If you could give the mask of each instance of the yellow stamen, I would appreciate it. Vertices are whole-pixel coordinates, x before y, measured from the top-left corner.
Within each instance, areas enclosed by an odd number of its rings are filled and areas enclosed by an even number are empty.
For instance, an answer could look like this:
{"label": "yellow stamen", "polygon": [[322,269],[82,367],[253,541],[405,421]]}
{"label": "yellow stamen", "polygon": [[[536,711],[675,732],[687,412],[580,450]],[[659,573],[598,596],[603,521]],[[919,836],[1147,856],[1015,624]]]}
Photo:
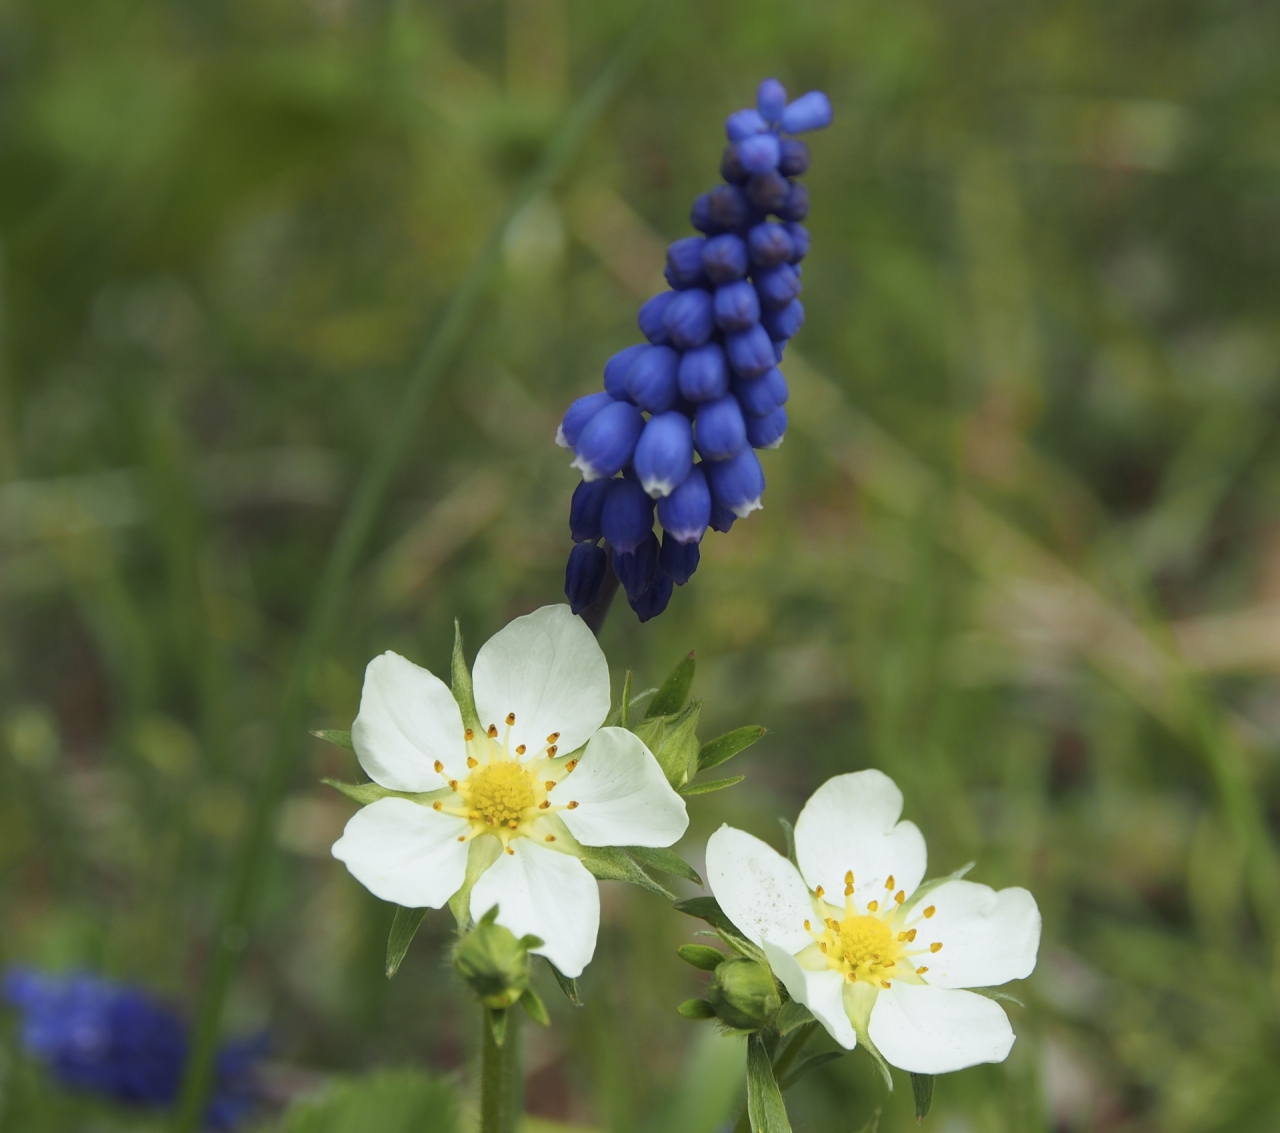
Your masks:
{"label": "yellow stamen", "polygon": [[916,973],[921,974],[928,972],[929,968],[926,966],[920,966],[915,969]]}
{"label": "yellow stamen", "polygon": [[895,902],[900,905],[904,903],[906,899],[904,890],[899,890],[894,896]]}
{"label": "yellow stamen", "polygon": [[935,942],[930,944],[930,950],[932,953],[936,953],[941,950],[943,946],[941,942]]}
{"label": "yellow stamen", "polygon": [[469,756],[467,758],[467,766],[470,768],[475,768],[478,764],[478,760],[473,757]]}
{"label": "yellow stamen", "polygon": [[559,748],[553,744],[548,747],[547,754],[548,758],[554,758]]}
{"label": "yellow stamen", "polygon": [[464,732],[464,738],[466,741],[470,741],[474,739],[474,731],[470,728],[466,728]]}
{"label": "yellow stamen", "polygon": [[923,911],[923,916],[927,919],[931,918],[936,912],[936,906],[931,905]]}
{"label": "yellow stamen", "polygon": [[515,751],[517,755],[521,755],[525,754],[526,750],[526,746],[522,744],[516,747]]}
{"label": "yellow stamen", "polygon": [[442,802],[436,800],[432,805],[433,809],[437,811],[442,810]]}
{"label": "yellow stamen", "polygon": [[894,877],[891,873],[887,878],[884,886],[886,890],[892,890],[894,887]]}
{"label": "yellow stamen", "polygon": [[561,733],[557,731],[550,734],[547,738],[547,744],[553,744],[558,739]]}
{"label": "yellow stamen", "polygon": [[870,912],[874,912],[878,911],[879,906],[877,900],[873,900],[867,903],[867,907]]}
{"label": "yellow stamen", "polygon": [[487,734],[490,738],[496,738],[498,733],[496,725],[491,723],[488,727]]}
{"label": "yellow stamen", "polygon": [[544,788],[548,791],[552,790],[556,785],[555,781],[547,780],[544,784]]}
{"label": "yellow stamen", "polygon": [[569,802],[567,809],[576,809],[580,804],[575,800]]}
{"label": "yellow stamen", "polygon": [[890,989],[891,985],[889,981],[881,980],[881,986],[886,989]]}
{"label": "yellow stamen", "polygon": [[906,937],[907,942],[913,942],[915,939],[918,931],[914,928],[907,930]]}
{"label": "yellow stamen", "polygon": [[547,842],[553,842],[557,839],[555,835],[547,835],[544,840]]}
{"label": "yellow stamen", "polygon": [[438,773],[443,772],[444,767],[441,761],[437,760],[434,764],[434,770]]}
{"label": "yellow stamen", "polygon": [[820,899],[824,896],[824,888],[820,885],[815,888],[815,896]]}

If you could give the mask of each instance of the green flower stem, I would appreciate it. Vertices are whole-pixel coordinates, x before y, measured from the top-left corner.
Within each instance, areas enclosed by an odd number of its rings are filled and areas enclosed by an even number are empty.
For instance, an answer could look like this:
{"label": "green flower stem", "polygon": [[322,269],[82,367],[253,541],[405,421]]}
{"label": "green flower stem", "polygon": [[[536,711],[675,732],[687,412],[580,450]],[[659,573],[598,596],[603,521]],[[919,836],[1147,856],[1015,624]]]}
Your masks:
{"label": "green flower stem", "polygon": [[[798,1028],[791,1039],[786,1044],[773,1063],[773,1069],[775,1080],[780,1083],[819,1026],[813,1021]],[[750,1133],[751,1128],[749,1111],[745,1106],[732,1133]]]}
{"label": "green flower stem", "polygon": [[602,72],[576,102],[547,145],[539,161],[519,186],[459,285],[407,382],[399,405],[389,414],[386,432],[372,454],[323,567],[309,615],[280,704],[272,751],[259,781],[234,856],[193,1031],[192,1049],[173,1126],[178,1133],[192,1133],[198,1126],[212,1086],[214,1060],[224,1004],[260,902],[278,809],[297,762],[306,713],[306,691],[313,666],[329,643],[343,603],[348,582],[364,550],[387,491],[418,428],[428,401],[456,356],[500,261],[503,236],[513,218],[528,202],[556,182],[645,50],[667,0],[650,0]]}
{"label": "green flower stem", "polygon": [[482,1007],[481,1106],[481,1133],[516,1133],[523,1108],[523,1080],[520,1061],[519,1037],[521,1009],[517,1005],[507,1010],[503,1045],[496,1043],[489,1016],[490,1010]]}

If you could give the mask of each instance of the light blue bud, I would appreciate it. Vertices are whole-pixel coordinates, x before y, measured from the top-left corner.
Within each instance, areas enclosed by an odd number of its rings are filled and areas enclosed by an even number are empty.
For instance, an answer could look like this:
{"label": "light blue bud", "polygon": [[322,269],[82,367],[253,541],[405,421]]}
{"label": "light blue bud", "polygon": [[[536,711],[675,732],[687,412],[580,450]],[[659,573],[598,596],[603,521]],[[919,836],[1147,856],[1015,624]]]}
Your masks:
{"label": "light blue bud", "polygon": [[651,413],[660,413],[672,408],[678,394],[677,369],[681,355],[668,346],[653,346],[637,356],[628,371],[625,382],[626,391],[637,406]]}
{"label": "light blue bud", "polygon": [[601,525],[603,536],[615,550],[624,553],[633,552],[651,531],[653,526],[654,504],[635,477],[629,474],[613,483],[602,510]]}
{"label": "light blue bud", "polygon": [[727,332],[747,331],[760,320],[760,307],[755,288],[747,280],[739,280],[717,288],[714,298],[714,315],[717,325]]}
{"label": "light blue bud", "polygon": [[768,333],[758,324],[747,330],[726,335],[726,352],[731,366],[735,373],[745,377],[756,376],[765,372],[776,364],[773,346]]}
{"label": "light blue bud", "polygon": [[732,142],[739,142],[751,136],[768,132],[768,124],[758,111],[750,107],[731,114],[726,121],[725,128],[728,139]]}
{"label": "light blue bud", "polygon": [[599,595],[601,585],[608,567],[608,558],[603,548],[587,542],[575,544],[568,558],[565,576],[565,593],[573,613],[577,614],[592,604]]}
{"label": "light blue bud", "polygon": [[593,417],[605,407],[610,399],[608,394],[597,392],[579,398],[573,402],[566,412],[557,430],[555,441],[558,446],[568,449],[574,448],[583,429]]}
{"label": "light blue bud", "polygon": [[790,339],[795,335],[803,324],[805,316],[803,304],[796,298],[780,309],[765,312],[760,321],[772,339]]}
{"label": "light blue bud", "polygon": [[700,541],[710,521],[712,499],[702,464],[694,464],[683,482],[668,496],[658,501],[657,510],[659,522],[669,537],[680,543],[696,543]]}
{"label": "light blue bud", "polygon": [[827,95],[820,91],[812,91],[801,96],[786,106],[781,115],[780,122],[782,128],[785,132],[794,134],[824,128],[831,123],[833,116],[831,104]]}
{"label": "light blue bud", "polygon": [[773,78],[767,78],[759,84],[757,96],[757,108],[762,117],[769,123],[775,123],[780,120],[786,105],[786,90],[778,80]]}
{"label": "light blue bud", "polygon": [[667,307],[674,299],[678,293],[673,290],[658,294],[647,301],[640,307],[637,317],[639,328],[652,345],[662,345],[668,342],[668,337],[664,317]]}
{"label": "light blue bud", "polygon": [[689,475],[693,459],[693,431],[689,419],[677,410],[653,416],[646,425],[636,446],[633,460],[634,470],[648,496],[656,498],[668,496]]}
{"label": "light blue bud", "polygon": [[766,416],[752,416],[745,419],[748,442],[754,449],[775,449],[782,443],[787,427],[787,414],[785,408],[780,406]]}
{"label": "light blue bud", "polygon": [[614,354],[606,363],[604,369],[604,383],[606,392],[616,400],[630,400],[625,387],[626,374],[632,364],[641,353],[648,349],[647,344],[638,344],[628,347]]}
{"label": "light blue bud", "polygon": [[712,296],[699,287],[677,293],[664,312],[664,321],[670,341],[677,349],[686,350],[702,345],[710,338],[714,329]]}
{"label": "light blue bud", "polygon": [[680,394],[690,402],[695,403],[713,400],[723,396],[729,388],[729,372],[724,350],[718,343],[712,342],[683,354],[678,365],[678,384]]}
{"label": "light blue bud", "polygon": [[777,137],[770,133],[754,135],[738,143],[738,156],[743,169],[750,174],[760,174],[776,169],[781,157],[781,148]]}
{"label": "light blue bud", "polygon": [[[705,465],[714,503],[718,503],[739,518],[744,518],[753,511],[761,507],[765,481],[763,470],[753,450],[748,447],[731,459]],[[713,507],[713,527],[716,518]]]}
{"label": "light blue bud", "polygon": [[576,457],[571,466],[579,469],[586,480],[613,476],[629,462],[644,425],[644,419],[639,409],[628,403],[610,399],[611,403],[598,412],[581,431],[575,449]]}
{"label": "light blue bud", "polygon": [[695,419],[695,445],[704,461],[715,462],[724,461],[741,453],[747,446],[745,423],[738,401],[733,396],[729,395],[712,402],[703,403],[698,406]]}

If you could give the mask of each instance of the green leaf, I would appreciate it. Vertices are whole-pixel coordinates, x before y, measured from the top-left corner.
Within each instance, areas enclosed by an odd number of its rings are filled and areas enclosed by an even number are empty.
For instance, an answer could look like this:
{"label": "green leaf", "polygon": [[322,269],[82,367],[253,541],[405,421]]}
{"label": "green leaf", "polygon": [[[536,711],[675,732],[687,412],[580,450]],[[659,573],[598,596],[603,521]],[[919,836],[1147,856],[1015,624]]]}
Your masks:
{"label": "green leaf", "polygon": [[935,1079],[934,1075],[910,1073],[916,1119],[922,1121],[929,1113],[932,1103],[934,1091]]}
{"label": "green leaf", "polygon": [[842,1049],[840,1050],[824,1052],[810,1056],[786,1075],[779,1085],[780,1090],[785,1092],[802,1077],[809,1072],[842,1057],[848,1052]]}
{"label": "green leaf", "polygon": [[774,1076],[770,1054],[762,1035],[757,1032],[748,1037],[747,1076],[747,1095],[748,1111],[752,1133],[792,1133],[780,1091]]}
{"label": "green leaf", "polygon": [[794,827],[791,822],[781,816],[778,820],[783,829],[786,843],[787,853],[786,855],[789,861],[798,868],[798,863],[796,857]]}
{"label": "green leaf", "polygon": [[717,948],[705,945],[686,944],[677,947],[677,954],[687,963],[700,970],[707,971],[714,971],[726,958],[725,954]]}
{"label": "green leaf", "polygon": [[400,794],[373,782],[354,784],[327,778],[323,778],[321,782],[337,790],[356,803],[366,805],[383,798]]}
{"label": "green leaf", "polygon": [[691,783],[684,785],[678,789],[678,793],[685,797],[690,797],[715,792],[733,786],[745,779],[745,774],[722,779]]}
{"label": "green leaf", "polygon": [[674,877],[682,878],[702,887],[702,880],[689,864],[672,850],[665,848],[643,847],[624,847],[625,851],[639,862],[644,867]]}
{"label": "green leaf", "polygon": [[656,752],[661,744],[666,726],[666,721],[663,716],[651,719],[645,719],[630,728],[633,732],[645,745],[652,752]]}
{"label": "green leaf", "polygon": [[482,730],[475,705],[471,674],[466,662],[459,620],[455,618],[455,638],[451,660],[451,683],[453,695],[459,706],[464,728],[470,728],[477,732]]}
{"label": "green leaf", "polygon": [[496,1046],[502,1047],[505,1040],[507,1028],[507,1009],[485,1009],[485,1020],[490,1029]]}
{"label": "green leaf", "polygon": [[413,909],[397,906],[388,940],[386,959],[386,974],[388,979],[394,977],[428,910],[424,908]]}
{"label": "green leaf", "polygon": [[332,730],[312,730],[310,734],[323,740],[354,751],[353,744],[350,731]]}
{"label": "green leaf", "polygon": [[673,908],[677,911],[689,916],[703,920],[717,929],[729,932],[742,938],[742,933],[724,912],[714,897],[703,897],[699,896],[681,900],[674,903]]}
{"label": "green leaf", "polygon": [[701,999],[689,999],[678,1005],[677,1012],[685,1018],[696,1020],[710,1019],[715,1017],[714,1009],[709,1001]]}
{"label": "green leaf", "polygon": [[671,899],[675,896],[657,882],[623,851],[614,847],[579,847],[574,851],[586,867],[596,878],[604,880],[617,880],[631,883]]}
{"label": "green leaf", "polygon": [[692,650],[676,667],[664,682],[651,702],[645,714],[649,717],[672,715],[680,711],[684,705],[693,681],[696,665],[695,654]]}
{"label": "green leaf", "polygon": [[379,1133],[456,1133],[458,1126],[457,1104],[453,1086],[447,1080],[434,1078],[414,1070],[381,1071],[363,1079],[329,1082],[318,1097],[308,1090],[308,1096],[291,1104],[276,1128],[281,1133],[351,1133],[358,1130],[375,1130]]}
{"label": "green leaf", "polygon": [[801,1026],[815,1021],[814,1017],[806,1006],[793,999],[787,999],[784,1003],[778,1014],[775,1025],[781,1035],[785,1035]]}
{"label": "green leaf", "polygon": [[699,748],[696,732],[703,701],[696,701],[691,703],[677,715],[666,719],[666,725],[660,744],[656,749],[651,748],[669,783],[678,789],[688,782],[692,775],[696,773]]}
{"label": "green leaf", "polygon": [[741,727],[709,741],[701,747],[698,758],[698,770],[706,770],[727,760],[754,744],[766,734],[767,729],[761,726],[750,725]]}
{"label": "green leaf", "polygon": [[986,987],[964,989],[993,1000],[1012,1004],[1023,1008],[1027,1007],[1025,1002],[1012,994],[999,988]]}
{"label": "green leaf", "polygon": [[529,1016],[536,1022],[545,1027],[550,1027],[550,1019],[545,1004],[533,988],[526,988],[519,1001]]}
{"label": "green leaf", "polygon": [[465,930],[470,920],[469,905],[470,894],[477,880],[497,859],[502,851],[501,844],[497,838],[486,834],[472,839],[468,848],[467,866],[462,887],[449,899],[450,909],[454,915],[459,931]]}
{"label": "green leaf", "polygon": [[576,979],[565,976],[551,961],[543,957],[551,971],[553,976],[564,995],[577,1007],[585,1006],[580,995]]}

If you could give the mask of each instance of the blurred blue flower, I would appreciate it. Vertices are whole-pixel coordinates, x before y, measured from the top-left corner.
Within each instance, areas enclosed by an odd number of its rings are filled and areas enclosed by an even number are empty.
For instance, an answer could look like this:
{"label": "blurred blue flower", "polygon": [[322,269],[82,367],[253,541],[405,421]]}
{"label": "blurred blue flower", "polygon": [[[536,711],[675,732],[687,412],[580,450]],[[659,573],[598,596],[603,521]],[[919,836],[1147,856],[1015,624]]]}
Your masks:
{"label": "blurred blue flower", "polygon": [[[761,504],[765,474],[753,450],[776,448],[785,435],[787,386],[777,366],[804,319],[799,264],[809,250],[807,188],[796,179],[810,168],[810,147],[793,135],[829,126],[833,112],[827,95],[815,90],[790,101],[778,80],[766,79],[758,87],[756,105],[729,115],[720,170],[724,183],[697,197],[689,214],[693,228],[703,235],[682,237],[668,247],[665,275],[671,287],[642,304],[636,321],[645,340],[616,353],[604,366],[604,393],[581,398],[567,411],[556,440],[573,451],[585,480],[606,479],[610,491],[575,492],[569,524],[576,545],[566,572],[566,591],[576,612],[597,594],[606,558],[588,553],[602,539],[613,546],[608,561],[642,622],[664,610],[675,584],[684,584],[699,564],[698,544],[708,527],[724,533]],[[651,498],[658,500],[657,515],[665,534],[658,556]],[[702,462],[692,461],[690,439]]]}
{"label": "blurred blue flower", "polygon": [[[149,1108],[166,1108],[177,1099],[188,1049],[187,1026],[176,1014],[142,990],[87,975],[49,976],[24,968],[8,969],[0,986],[0,996],[21,1014],[20,1041],[27,1052],[45,1065],[56,1082],[69,1089],[97,1094],[115,1102]],[[254,1066],[265,1051],[265,1037],[225,1045],[217,1059],[215,1092],[205,1116],[207,1129],[232,1130],[253,1112],[257,1095]]]}

